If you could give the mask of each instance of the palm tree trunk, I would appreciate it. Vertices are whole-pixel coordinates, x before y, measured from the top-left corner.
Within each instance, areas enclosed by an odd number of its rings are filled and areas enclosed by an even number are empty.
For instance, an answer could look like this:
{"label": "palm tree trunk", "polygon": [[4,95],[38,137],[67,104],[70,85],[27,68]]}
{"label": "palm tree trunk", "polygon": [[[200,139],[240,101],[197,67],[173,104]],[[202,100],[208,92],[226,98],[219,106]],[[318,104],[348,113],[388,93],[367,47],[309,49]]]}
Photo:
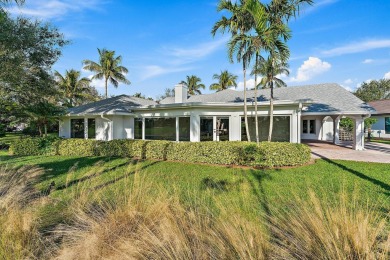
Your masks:
{"label": "palm tree trunk", "polygon": [[[259,135],[258,118],[258,110],[257,91],[257,87],[258,83],[257,82],[257,73],[255,73],[255,107],[255,120],[256,138],[256,143],[259,144]],[[255,70],[258,66],[258,53],[256,53],[255,66]]]}
{"label": "palm tree trunk", "polygon": [[271,142],[272,138],[273,126],[273,83],[271,80],[270,85],[271,94],[270,99],[270,120],[269,129],[268,142]]}
{"label": "palm tree trunk", "polygon": [[108,96],[108,77],[106,77],[105,80],[105,97],[107,100]]}
{"label": "palm tree trunk", "polygon": [[251,142],[250,134],[249,129],[248,123],[247,110],[247,99],[246,82],[246,70],[245,61],[243,61],[243,68],[244,86],[244,111],[245,125],[247,138],[248,142]]}

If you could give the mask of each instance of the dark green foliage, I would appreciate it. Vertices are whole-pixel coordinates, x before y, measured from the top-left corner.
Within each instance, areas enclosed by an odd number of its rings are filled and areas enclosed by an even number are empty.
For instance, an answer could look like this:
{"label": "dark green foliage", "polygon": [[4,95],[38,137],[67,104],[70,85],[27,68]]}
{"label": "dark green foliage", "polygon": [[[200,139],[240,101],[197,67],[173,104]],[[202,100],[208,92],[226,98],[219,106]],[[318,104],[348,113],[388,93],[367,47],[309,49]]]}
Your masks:
{"label": "dark green foliage", "polygon": [[45,138],[40,138],[26,137],[16,140],[11,144],[10,149],[11,153],[22,156],[39,155],[55,155],[58,153],[58,149],[59,143],[61,139],[57,137],[51,137],[49,136]]}
{"label": "dark green foliage", "polygon": [[390,99],[390,79],[381,79],[379,80],[373,80],[369,82],[365,82],[358,88],[354,94],[356,96],[362,100],[366,102],[374,101],[384,99]]}
{"label": "dark green foliage", "polygon": [[5,131],[5,125],[0,123],[0,137],[4,137],[6,132]]}
{"label": "dark green foliage", "polygon": [[[57,142],[44,142],[45,138],[26,138],[14,144],[12,149],[15,155],[30,155],[49,154],[56,150],[58,155],[67,156],[97,156],[126,157],[142,159],[163,160],[199,163],[230,165],[242,165],[258,167],[274,167],[302,165],[306,163],[310,160],[310,149],[305,145],[301,144],[270,142],[263,142],[258,147],[255,143],[241,142],[181,142],[134,140],[121,140],[103,141],[79,139],[63,139]],[[50,149],[46,148],[51,144],[55,146]],[[45,147],[45,152],[41,150]]]}

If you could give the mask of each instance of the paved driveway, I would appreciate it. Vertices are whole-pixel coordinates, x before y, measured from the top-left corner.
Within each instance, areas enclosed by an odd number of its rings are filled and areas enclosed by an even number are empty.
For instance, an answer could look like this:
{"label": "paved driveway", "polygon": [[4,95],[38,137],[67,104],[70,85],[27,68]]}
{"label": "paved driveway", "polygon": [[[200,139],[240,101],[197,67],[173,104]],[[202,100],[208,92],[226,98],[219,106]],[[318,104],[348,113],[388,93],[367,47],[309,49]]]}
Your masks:
{"label": "paved driveway", "polygon": [[371,162],[390,163],[390,145],[370,142],[371,143],[365,143],[365,150],[359,151],[352,150],[352,142],[344,142],[339,145],[335,145],[327,142],[315,141],[303,141],[311,148],[312,152],[312,158],[316,159],[321,158],[334,159],[347,160],[358,161]]}

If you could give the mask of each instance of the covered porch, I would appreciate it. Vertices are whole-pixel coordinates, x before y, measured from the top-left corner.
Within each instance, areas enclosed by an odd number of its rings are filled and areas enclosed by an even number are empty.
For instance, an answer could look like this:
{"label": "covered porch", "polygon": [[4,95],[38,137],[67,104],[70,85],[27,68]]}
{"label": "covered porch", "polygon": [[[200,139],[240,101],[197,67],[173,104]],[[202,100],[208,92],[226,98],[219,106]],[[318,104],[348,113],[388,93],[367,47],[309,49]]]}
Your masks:
{"label": "covered porch", "polygon": [[340,120],[345,117],[352,119],[353,123],[352,137],[352,141],[350,143],[350,147],[354,150],[364,150],[364,119],[370,115],[354,114],[316,114],[306,114],[302,115],[301,126],[301,139],[303,143],[309,143],[315,141],[320,141],[337,145],[341,145],[343,144],[340,140]]}

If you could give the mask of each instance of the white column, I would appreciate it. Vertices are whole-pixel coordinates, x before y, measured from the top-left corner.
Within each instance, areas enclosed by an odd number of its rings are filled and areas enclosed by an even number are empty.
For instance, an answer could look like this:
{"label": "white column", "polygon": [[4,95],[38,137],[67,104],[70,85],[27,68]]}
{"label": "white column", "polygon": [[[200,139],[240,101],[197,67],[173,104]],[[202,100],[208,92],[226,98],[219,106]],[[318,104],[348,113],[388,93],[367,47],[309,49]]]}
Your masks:
{"label": "white column", "polygon": [[87,139],[88,139],[88,118],[84,118],[84,138]]}
{"label": "white column", "polygon": [[216,116],[213,116],[213,141],[220,141],[218,140],[217,139],[217,124],[216,120],[217,122]]}
{"label": "white column", "polygon": [[179,137],[180,139],[179,132],[180,131],[179,124],[179,117],[176,117],[176,142],[179,142]]}
{"label": "white column", "polygon": [[339,125],[341,117],[342,116],[338,116],[336,117],[332,117],[333,121],[333,143],[337,145],[338,144],[340,143],[339,138]]}
{"label": "white column", "polygon": [[192,113],[191,112],[190,121],[190,141],[193,142],[199,142],[200,140],[200,119],[199,115]]}
{"label": "white column", "polygon": [[297,131],[297,136],[296,134],[297,138],[296,141],[297,143],[301,143],[301,130],[302,132],[301,128],[302,122],[301,108],[299,108],[297,112],[297,120],[296,124],[297,123],[296,127]]}
{"label": "white column", "polygon": [[353,133],[354,137],[353,144],[353,149],[356,150],[364,150],[364,118],[358,117],[360,118],[355,118],[353,119],[354,125]]}
{"label": "white column", "polygon": [[142,140],[145,140],[145,118],[142,118]]}

